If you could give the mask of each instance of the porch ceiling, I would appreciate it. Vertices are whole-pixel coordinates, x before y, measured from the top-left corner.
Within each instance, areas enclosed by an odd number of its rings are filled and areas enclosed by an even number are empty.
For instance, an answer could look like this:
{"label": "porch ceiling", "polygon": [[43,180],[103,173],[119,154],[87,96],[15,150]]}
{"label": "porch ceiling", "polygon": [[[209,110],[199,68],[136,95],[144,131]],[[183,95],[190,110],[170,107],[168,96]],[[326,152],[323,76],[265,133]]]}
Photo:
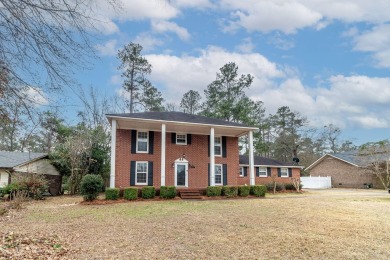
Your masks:
{"label": "porch ceiling", "polygon": [[130,118],[112,117],[108,117],[110,125],[113,119],[117,120],[117,129],[125,129],[146,130],[150,130],[160,132],[161,130],[162,124],[166,124],[166,132],[186,133],[204,135],[210,135],[210,130],[213,126],[216,135],[231,136],[238,137],[247,134],[251,130],[257,130],[253,127],[242,127],[232,126],[212,125],[204,124],[181,122],[176,122],[160,120],[140,119]]}

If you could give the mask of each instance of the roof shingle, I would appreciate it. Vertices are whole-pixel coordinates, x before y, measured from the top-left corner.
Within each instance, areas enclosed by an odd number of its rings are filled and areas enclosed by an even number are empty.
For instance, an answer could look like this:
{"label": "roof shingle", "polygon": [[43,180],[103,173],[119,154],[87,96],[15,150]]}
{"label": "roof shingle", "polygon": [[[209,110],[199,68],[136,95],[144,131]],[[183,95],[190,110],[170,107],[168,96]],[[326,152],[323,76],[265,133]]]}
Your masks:
{"label": "roof shingle", "polygon": [[19,165],[26,163],[33,160],[47,156],[47,153],[36,153],[20,152],[16,152],[0,151],[0,168],[12,168]]}

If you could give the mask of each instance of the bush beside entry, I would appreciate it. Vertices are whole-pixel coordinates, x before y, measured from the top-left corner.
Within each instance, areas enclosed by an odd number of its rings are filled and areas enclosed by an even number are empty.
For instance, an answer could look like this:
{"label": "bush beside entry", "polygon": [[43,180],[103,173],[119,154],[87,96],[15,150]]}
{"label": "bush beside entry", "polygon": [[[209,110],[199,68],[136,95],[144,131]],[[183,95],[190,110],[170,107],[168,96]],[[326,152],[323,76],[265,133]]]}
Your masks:
{"label": "bush beside entry", "polygon": [[253,186],[250,186],[250,191],[251,195],[253,195],[259,197],[264,197],[267,190],[267,187],[263,185],[257,185]]}
{"label": "bush beside entry", "polygon": [[207,196],[211,197],[214,196],[221,196],[222,188],[223,187],[217,186],[208,186],[206,192]]}
{"label": "bush beside entry", "polygon": [[103,184],[103,180],[101,176],[92,174],[88,174],[83,177],[83,178],[81,182],[80,189],[81,193],[86,201],[91,201],[95,200],[98,196],[99,192],[103,191],[102,190]]}
{"label": "bush beside entry", "polygon": [[223,186],[222,189],[222,195],[227,196],[225,197],[232,198],[237,197],[238,193],[238,186]]}
{"label": "bush beside entry", "polygon": [[176,197],[176,187],[174,186],[161,186],[160,191],[160,197],[164,199],[172,199]]}
{"label": "bush beside entry", "polygon": [[238,192],[239,196],[244,197],[245,197],[249,196],[250,192],[250,186],[239,186],[238,188]]}

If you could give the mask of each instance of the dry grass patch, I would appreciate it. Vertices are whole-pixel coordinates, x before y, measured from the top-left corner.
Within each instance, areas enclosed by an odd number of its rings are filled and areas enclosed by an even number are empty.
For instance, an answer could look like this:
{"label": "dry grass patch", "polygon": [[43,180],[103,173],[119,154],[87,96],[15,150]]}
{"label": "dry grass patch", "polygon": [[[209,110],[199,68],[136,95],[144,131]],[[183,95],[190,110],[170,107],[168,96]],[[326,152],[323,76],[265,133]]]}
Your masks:
{"label": "dry grass patch", "polygon": [[30,235],[37,233],[58,236],[59,243],[67,244],[69,249],[67,256],[71,258],[232,258],[261,258],[284,259],[288,258],[353,259],[361,258],[378,259],[390,259],[389,243],[390,245],[389,194],[383,193],[357,192],[353,193],[337,191],[308,191],[304,195],[280,196],[272,196],[268,199],[204,201],[150,201],[105,205],[84,205],[74,204],[81,201],[81,197],[63,197],[30,203],[26,208],[9,220],[0,217],[0,222],[3,232],[15,232]]}

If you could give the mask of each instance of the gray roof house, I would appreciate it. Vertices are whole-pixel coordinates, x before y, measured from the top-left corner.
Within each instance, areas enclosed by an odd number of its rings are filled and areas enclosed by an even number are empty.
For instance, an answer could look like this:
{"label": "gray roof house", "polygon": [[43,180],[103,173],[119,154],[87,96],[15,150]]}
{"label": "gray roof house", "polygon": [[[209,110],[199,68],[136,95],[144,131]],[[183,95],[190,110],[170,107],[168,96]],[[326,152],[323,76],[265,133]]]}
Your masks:
{"label": "gray roof house", "polygon": [[331,176],[332,187],[337,188],[367,188],[365,187],[383,188],[382,185],[374,175],[374,174],[366,169],[366,167],[369,162],[369,158],[363,154],[358,150],[349,151],[340,153],[326,154],[310,165],[304,170],[309,172],[311,176]]}
{"label": "gray roof house", "polygon": [[15,152],[14,152],[0,151],[0,187],[3,187],[7,185],[12,182],[12,177],[22,174],[35,173],[39,174],[43,174],[49,182],[49,192],[53,195],[59,195],[61,192],[61,187],[62,177],[58,171],[50,162],[48,158],[48,154],[44,153]]}

